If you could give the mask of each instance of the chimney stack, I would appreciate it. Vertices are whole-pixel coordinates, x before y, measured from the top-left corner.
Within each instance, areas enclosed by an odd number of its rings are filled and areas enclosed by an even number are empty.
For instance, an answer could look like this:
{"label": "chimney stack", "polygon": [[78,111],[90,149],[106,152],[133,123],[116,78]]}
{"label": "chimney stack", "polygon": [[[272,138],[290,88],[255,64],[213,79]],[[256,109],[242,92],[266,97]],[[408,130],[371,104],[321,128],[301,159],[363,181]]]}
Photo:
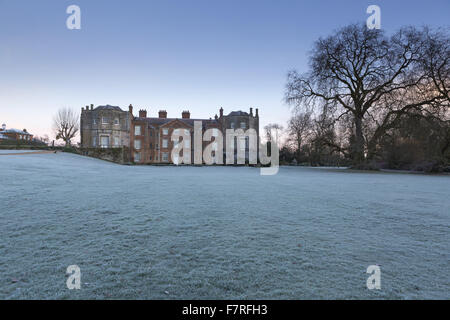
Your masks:
{"label": "chimney stack", "polygon": [[223,108],[221,107],[219,111],[220,111],[220,117],[223,117]]}
{"label": "chimney stack", "polygon": [[133,107],[131,103],[129,106],[129,113],[133,114]]}
{"label": "chimney stack", "polygon": [[183,111],[182,114],[182,118],[185,119],[190,119],[190,112],[188,111]]}
{"label": "chimney stack", "polygon": [[139,118],[146,118],[147,116],[147,111],[145,109],[141,109],[140,111],[139,109]]}
{"label": "chimney stack", "polygon": [[91,104],[90,106],[90,110],[93,110],[93,106],[95,105]]}
{"label": "chimney stack", "polygon": [[253,108],[250,108],[250,116],[253,116]]}
{"label": "chimney stack", "polygon": [[1,131],[2,131],[6,130],[6,124],[2,124]]}
{"label": "chimney stack", "polygon": [[259,116],[258,112],[258,108],[256,108],[255,118],[256,116],[258,119]]}
{"label": "chimney stack", "polygon": [[159,118],[167,118],[167,111],[165,110],[160,110],[159,113]]}

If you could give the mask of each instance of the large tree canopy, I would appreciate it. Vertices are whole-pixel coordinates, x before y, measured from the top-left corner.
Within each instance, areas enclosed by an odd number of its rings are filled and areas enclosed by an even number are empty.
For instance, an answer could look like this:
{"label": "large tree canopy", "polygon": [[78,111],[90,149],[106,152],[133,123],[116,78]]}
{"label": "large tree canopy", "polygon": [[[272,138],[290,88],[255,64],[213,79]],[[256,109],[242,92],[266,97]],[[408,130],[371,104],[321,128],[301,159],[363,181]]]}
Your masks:
{"label": "large tree canopy", "polygon": [[352,24],[337,31],[329,37],[320,39],[315,43],[309,58],[309,71],[303,74],[293,71],[289,73],[285,100],[299,109],[319,108],[324,113],[336,121],[350,117],[352,140],[348,147],[354,163],[360,163],[373,156],[376,152],[378,142],[385,132],[396,125],[404,114],[437,108],[441,110],[448,109],[449,53],[449,36],[444,32],[431,32],[425,28],[420,30],[411,27],[403,28],[388,38],[382,30],[370,30],[363,24]]}

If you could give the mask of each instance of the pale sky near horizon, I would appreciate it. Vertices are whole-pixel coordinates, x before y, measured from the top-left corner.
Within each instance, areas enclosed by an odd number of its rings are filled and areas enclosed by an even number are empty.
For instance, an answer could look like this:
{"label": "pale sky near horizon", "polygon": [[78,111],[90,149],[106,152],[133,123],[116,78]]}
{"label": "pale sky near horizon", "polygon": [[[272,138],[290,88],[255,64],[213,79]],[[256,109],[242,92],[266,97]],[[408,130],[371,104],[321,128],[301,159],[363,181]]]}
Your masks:
{"label": "pale sky near horizon", "polygon": [[[222,106],[226,114],[233,110],[247,111],[251,107],[260,109],[261,128],[268,123],[280,123],[285,127],[291,112],[283,100],[287,72],[293,68],[301,72],[307,71],[307,55],[314,41],[330,34],[336,29],[354,22],[364,22],[369,15],[365,11],[370,4],[380,5],[381,11],[381,26],[389,35],[403,25],[449,27],[450,0],[409,1],[323,0],[282,0],[278,1],[248,0],[136,1],[42,0],[38,1],[0,0],[0,123],[6,123],[8,128],[26,129],[33,134],[54,136],[51,129],[52,117],[60,107],[70,107],[79,111],[85,105],[116,105],[125,110],[131,102],[136,110],[146,108],[150,116],[156,116],[159,109],[167,109],[169,117],[181,117],[182,110],[189,109],[193,118],[212,118]],[[70,30],[66,28],[67,7],[74,4],[81,8],[81,30]]]}

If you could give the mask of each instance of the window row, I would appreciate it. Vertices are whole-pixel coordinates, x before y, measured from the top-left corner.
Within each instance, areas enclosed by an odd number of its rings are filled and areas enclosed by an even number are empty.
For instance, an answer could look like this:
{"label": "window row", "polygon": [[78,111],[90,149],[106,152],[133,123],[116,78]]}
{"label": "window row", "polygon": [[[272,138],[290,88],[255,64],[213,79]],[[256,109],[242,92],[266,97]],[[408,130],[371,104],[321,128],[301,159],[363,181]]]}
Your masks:
{"label": "window row", "polygon": [[[136,149],[138,150],[142,148],[142,141],[139,139],[135,139],[134,142],[134,149]],[[166,149],[167,148],[168,142],[165,138],[163,141],[163,147],[164,145]],[[150,149],[153,149],[153,143],[149,143]],[[155,144],[156,148],[158,148],[158,144]]]}
{"label": "window row", "polygon": [[[142,135],[142,130],[141,125],[136,125],[134,126],[135,130],[134,131],[136,136],[141,135]],[[168,135],[169,133],[169,129],[167,128],[163,128],[162,130],[162,134],[164,135]],[[190,133],[191,132],[187,129],[184,129],[184,135],[189,135]],[[180,134],[180,129],[175,129],[174,132],[174,134]],[[150,131],[150,136],[152,136],[152,131]]]}
{"label": "window row", "polygon": [[[134,162],[140,162],[142,161],[141,152],[135,152],[134,155]],[[152,156],[150,154],[149,160],[152,160]],[[158,160],[158,156],[157,157],[156,155],[155,160]],[[163,155],[164,157],[164,154]]]}
{"label": "window row", "polygon": [[118,137],[113,137],[112,139],[113,145],[110,144],[110,136],[105,136],[101,135],[100,138],[100,143],[98,146],[97,137],[97,136],[92,137],[92,146],[95,147],[99,146],[103,148],[107,148],[112,146],[117,147],[121,146],[120,142],[120,138]]}
{"label": "window row", "polygon": [[[240,128],[242,129],[246,129],[246,122],[240,122]],[[230,123],[231,129],[235,129],[235,122],[232,122]]]}
{"label": "window row", "polygon": [[[104,117],[101,117],[101,124],[108,124],[110,123],[108,118]],[[115,118],[113,123],[115,124],[113,125],[119,125],[120,123],[119,119],[117,118]],[[95,118],[94,117],[93,122],[94,125],[97,124],[97,119]]]}

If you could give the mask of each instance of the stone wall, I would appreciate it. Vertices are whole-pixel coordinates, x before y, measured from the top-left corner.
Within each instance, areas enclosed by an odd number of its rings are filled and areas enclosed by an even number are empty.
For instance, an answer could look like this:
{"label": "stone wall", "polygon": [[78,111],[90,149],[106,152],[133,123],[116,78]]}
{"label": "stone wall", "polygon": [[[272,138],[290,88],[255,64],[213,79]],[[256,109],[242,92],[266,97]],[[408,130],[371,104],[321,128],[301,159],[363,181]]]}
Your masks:
{"label": "stone wall", "polygon": [[130,149],[127,147],[121,147],[119,148],[81,148],[77,149],[77,152],[82,155],[96,158],[120,164],[131,164],[130,153]]}

